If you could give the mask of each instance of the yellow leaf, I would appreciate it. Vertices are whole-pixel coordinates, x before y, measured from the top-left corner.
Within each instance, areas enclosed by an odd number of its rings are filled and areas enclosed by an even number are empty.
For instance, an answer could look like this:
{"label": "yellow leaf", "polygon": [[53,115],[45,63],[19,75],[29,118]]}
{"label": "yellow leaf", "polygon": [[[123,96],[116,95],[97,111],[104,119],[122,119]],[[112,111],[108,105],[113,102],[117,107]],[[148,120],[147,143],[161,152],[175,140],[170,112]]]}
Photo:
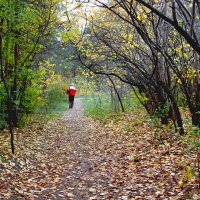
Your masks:
{"label": "yellow leaf", "polygon": [[188,180],[191,180],[193,177],[193,171],[191,167],[189,165],[187,168],[187,172]]}

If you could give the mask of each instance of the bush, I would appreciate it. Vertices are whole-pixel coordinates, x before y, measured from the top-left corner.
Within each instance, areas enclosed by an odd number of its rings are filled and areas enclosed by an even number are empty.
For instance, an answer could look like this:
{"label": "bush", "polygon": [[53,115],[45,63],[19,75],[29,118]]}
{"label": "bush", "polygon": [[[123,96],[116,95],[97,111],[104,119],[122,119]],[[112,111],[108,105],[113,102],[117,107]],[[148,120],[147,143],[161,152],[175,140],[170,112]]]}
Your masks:
{"label": "bush", "polygon": [[46,102],[46,107],[49,109],[55,109],[58,103],[60,103],[65,100],[66,100],[66,95],[62,89],[61,85],[59,83],[54,85],[53,85],[48,88],[45,93],[46,99],[45,98]]}

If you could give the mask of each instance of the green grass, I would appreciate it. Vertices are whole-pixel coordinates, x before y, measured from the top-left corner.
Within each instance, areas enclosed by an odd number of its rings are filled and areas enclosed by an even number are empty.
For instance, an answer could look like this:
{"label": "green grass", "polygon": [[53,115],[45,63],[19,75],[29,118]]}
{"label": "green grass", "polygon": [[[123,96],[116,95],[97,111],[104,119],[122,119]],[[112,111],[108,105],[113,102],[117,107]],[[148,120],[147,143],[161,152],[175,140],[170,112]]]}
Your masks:
{"label": "green grass", "polygon": [[67,100],[62,102],[61,102],[56,105],[54,109],[51,110],[51,112],[56,113],[58,113],[66,111],[68,107],[68,101]]}
{"label": "green grass", "polygon": [[102,95],[101,93],[101,95],[85,97],[83,100],[84,106],[84,111],[86,115],[100,121],[105,124],[112,122],[110,121],[114,122],[120,120],[122,113],[119,107],[117,111],[115,109],[114,111],[114,106],[112,105],[111,100],[109,97],[104,94]]}
{"label": "green grass", "polygon": [[68,106],[68,102],[67,100],[63,100],[63,101],[52,104],[51,106],[46,108],[44,107],[37,109],[35,113],[39,113],[50,114],[56,114],[64,111],[67,110]]}
{"label": "green grass", "polygon": [[[102,93],[98,93],[97,94],[92,96],[88,96],[83,99],[84,107],[84,111],[86,115],[98,120],[99,120],[104,123],[108,123],[112,122],[114,123],[120,120],[120,119],[124,114],[121,110],[121,108],[119,102],[117,104],[115,108],[113,104],[112,105],[110,94]],[[137,108],[141,109],[141,105],[136,97],[131,93],[126,93],[128,94],[124,95],[123,104],[125,109],[125,113],[129,113],[130,112]]]}
{"label": "green grass", "polygon": [[47,109],[43,109],[45,108],[38,109],[35,113],[31,114],[29,121],[29,123],[35,123],[40,122],[45,123],[50,120],[54,118],[56,118],[60,117],[62,113],[68,109],[68,102],[67,100],[65,101],[59,102],[54,106],[50,109],[51,108]]}
{"label": "green grass", "polygon": [[111,101],[110,103],[109,99],[104,96],[89,96],[91,97],[86,97],[83,99],[84,105],[84,111],[86,115],[96,119],[98,120],[102,120],[106,118],[109,115],[114,113],[113,109],[112,108]]}

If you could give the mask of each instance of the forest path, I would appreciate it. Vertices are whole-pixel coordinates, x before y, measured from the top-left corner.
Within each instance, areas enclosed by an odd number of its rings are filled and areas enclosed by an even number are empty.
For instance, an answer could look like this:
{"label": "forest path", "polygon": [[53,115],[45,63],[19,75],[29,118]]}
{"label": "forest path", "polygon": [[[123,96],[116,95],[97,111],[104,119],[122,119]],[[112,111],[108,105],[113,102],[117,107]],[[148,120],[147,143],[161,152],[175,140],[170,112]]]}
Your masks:
{"label": "forest path", "polygon": [[[72,199],[76,200],[101,199],[108,199],[103,197],[103,189],[102,187],[108,184],[107,177],[101,177],[95,173],[95,166],[97,167],[102,158],[101,152],[97,152],[97,146],[101,146],[99,145],[97,139],[99,138],[94,135],[99,135],[102,131],[101,127],[100,127],[92,120],[84,116],[83,111],[83,104],[80,98],[76,98],[75,101],[74,108],[66,111],[63,115],[60,121],[61,126],[66,126],[68,130],[63,133],[63,137],[66,137],[66,139],[62,139],[61,145],[67,146],[66,156],[69,162],[69,166],[66,166],[62,181],[55,194],[55,199]],[[100,195],[96,195],[97,192]]]}
{"label": "forest path", "polygon": [[[110,167],[110,163],[114,162],[112,155],[106,150],[106,146],[112,145],[109,141],[113,140],[106,133],[103,127],[88,117],[84,116],[83,105],[81,98],[75,98],[74,108],[66,111],[56,125],[52,127],[51,132],[58,135],[56,143],[54,145],[55,152],[51,162],[57,163],[56,169],[59,169],[55,176],[57,179],[53,190],[44,190],[36,199],[54,199],[92,200],[106,200],[111,199],[115,200],[117,199],[128,200],[130,196],[132,182],[131,179],[129,189],[124,188],[124,180],[120,180],[120,176],[124,174],[117,174],[119,179],[115,180],[115,174],[109,174],[111,169],[105,169]],[[47,142],[45,146],[50,147],[52,144],[51,135],[48,134]],[[60,128],[61,132],[58,131]]]}
{"label": "forest path", "polygon": [[187,157],[181,154],[183,150],[177,137],[174,133],[166,133],[162,139],[162,143],[160,145],[153,135],[153,131],[155,131],[145,119],[144,115],[137,110],[125,115],[118,121],[113,121],[106,125],[102,125],[84,115],[82,102],[80,98],[76,98],[74,108],[64,112],[62,117],[50,121],[46,124],[35,123],[23,129],[19,129],[15,130],[15,137],[16,154],[10,159],[8,150],[9,148],[9,133],[5,144],[5,133],[3,133],[3,138],[0,142],[0,153],[8,151],[1,156],[0,169],[0,199],[5,200],[114,200],[182,200],[189,195],[188,188],[193,191],[191,195],[194,200],[200,199],[200,197],[195,189],[196,185],[195,178],[190,186],[180,185],[180,160]]}

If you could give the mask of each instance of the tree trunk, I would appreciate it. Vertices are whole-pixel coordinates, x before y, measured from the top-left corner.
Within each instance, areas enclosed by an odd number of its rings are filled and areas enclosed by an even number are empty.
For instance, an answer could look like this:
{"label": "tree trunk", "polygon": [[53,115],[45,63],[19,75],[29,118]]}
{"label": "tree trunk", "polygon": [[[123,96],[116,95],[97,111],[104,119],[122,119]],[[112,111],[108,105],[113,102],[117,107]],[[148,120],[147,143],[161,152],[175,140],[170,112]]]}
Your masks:
{"label": "tree trunk", "polygon": [[107,76],[111,82],[116,93],[119,101],[120,103],[121,108],[122,112],[125,112],[125,110],[120,96],[117,90],[113,81],[110,77],[110,76],[107,75]]}
{"label": "tree trunk", "polygon": [[3,24],[3,20],[1,20],[0,23],[0,67],[1,71],[0,76],[1,74],[0,81],[4,80],[3,79],[3,55],[2,52],[3,54],[2,49],[2,39],[3,41],[2,34],[3,34],[1,26],[2,28]]}
{"label": "tree trunk", "polygon": [[[12,121],[12,116],[11,103],[11,99],[9,90],[5,79],[3,66],[3,62],[2,45],[2,40],[3,40],[2,36],[3,32],[1,28],[0,31],[0,63],[1,77],[1,81],[3,82],[7,95],[7,103],[8,119],[8,125],[10,133],[10,138],[11,150],[14,155],[14,149],[15,151],[14,144],[14,135]],[[3,24],[3,20],[1,20],[0,25],[2,28]]]}
{"label": "tree trunk", "polygon": [[11,107],[12,108],[10,99],[8,96],[8,107],[7,105],[8,109],[8,122],[10,134],[10,141],[12,154],[14,154],[15,150],[14,143],[14,138],[13,123],[12,115],[12,111]]}
{"label": "tree trunk", "polygon": [[200,127],[200,110],[194,113],[192,113],[192,124],[195,126]]}
{"label": "tree trunk", "polygon": [[[18,120],[18,114],[17,97],[17,90],[18,90],[17,86],[18,72],[19,56],[19,46],[18,41],[15,43],[14,50],[14,84],[12,90],[12,97],[13,99],[12,104],[12,108],[13,112],[12,113],[13,117],[12,117],[14,125],[16,125]],[[16,19],[18,19],[18,13],[19,11],[18,10],[19,2],[20,1],[16,0],[15,15]],[[19,32],[17,29],[15,32],[15,38],[17,41],[19,38]]]}
{"label": "tree trunk", "polygon": [[16,125],[18,120],[18,113],[17,98],[17,73],[19,58],[19,45],[17,44],[15,44],[15,48],[14,50],[15,54],[15,58],[14,73],[14,85],[12,91],[13,96],[12,99],[13,97],[12,107],[13,113],[12,111],[13,118],[12,116],[14,125]]}
{"label": "tree trunk", "polygon": [[160,86],[161,84],[163,88],[167,94],[169,99],[170,99],[171,103],[172,103],[172,107],[176,116],[176,119],[180,135],[183,135],[184,134],[184,130],[183,125],[181,114],[179,108],[177,104],[177,102],[174,97],[172,93],[171,95],[171,92],[168,87],[163,84],[164,83],[160,82]]}

